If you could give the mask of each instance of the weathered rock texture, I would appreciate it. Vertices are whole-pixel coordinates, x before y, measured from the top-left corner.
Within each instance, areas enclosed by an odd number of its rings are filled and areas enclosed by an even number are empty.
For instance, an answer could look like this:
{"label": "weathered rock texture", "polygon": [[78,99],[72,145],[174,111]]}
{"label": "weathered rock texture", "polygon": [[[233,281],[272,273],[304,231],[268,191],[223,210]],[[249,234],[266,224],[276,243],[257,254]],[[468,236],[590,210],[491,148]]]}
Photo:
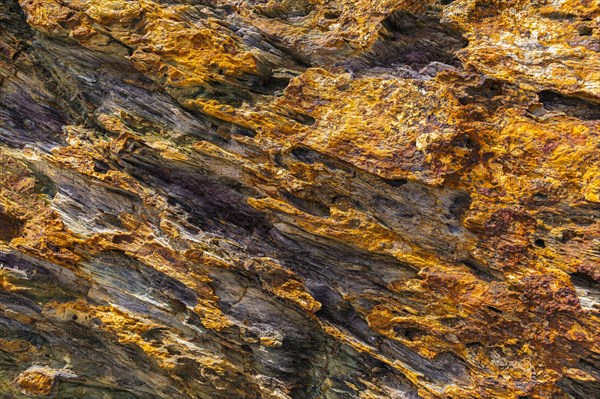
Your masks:
{"label": "weathered rock texture", "polygon": [[587,398],[600,398],[600,3],[596,0],[235,0],[1,0],[0,19],[0,397],[113,398]]}

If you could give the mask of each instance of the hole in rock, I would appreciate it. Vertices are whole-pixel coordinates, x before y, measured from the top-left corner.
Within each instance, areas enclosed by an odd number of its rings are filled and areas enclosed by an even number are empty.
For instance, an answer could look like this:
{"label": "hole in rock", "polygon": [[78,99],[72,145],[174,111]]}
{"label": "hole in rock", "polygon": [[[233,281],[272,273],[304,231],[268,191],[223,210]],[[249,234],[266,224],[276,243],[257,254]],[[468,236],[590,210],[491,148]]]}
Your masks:
{"label": "hole in rock", "polygon": [[541,202],[546,201],[548,199],[548,195],[547,195],[543,193],[537,193],[533,195],[534,200]]}
{"label": "hole in rock", "polygon": [[576,285],[582,285],[595,286],[600,289],[600,283],[596,282],[592,277],[585,273],[580,272],[576,272],[572,274],[571,275],[572,282]]}
{"label": "hole in rock", "polygon": [[327,11],[324,15],[325,18],[328,19],[336,19],[340,17],[341,13],[341,12],[336,10],[334,11]]}
{"label": "hole in rock", "polygon": [[399,187],[404,185],[408,183],[408,181],[407,180],[402,178],[403,179],[384,179],[384,182],[393,187]]}
{"label": "hole in rock", "polygon": [[268,78],[262,79],[251,79],[249,85],[251,91],[262,94],[269,95],[282,95],[284,90],[286,89],[289,84],[291,77],[287,76],[269,76]]}
{"label": "hole in rock", "polygon": [[546,246],[545,241],[542,239],[537,239],[534,241],[534,245],[540,248],[545,248]]}
{"label": "hole in rock", "polygon": [[291,79],[291,77],[281,77],[271,76],[271,77],[267,79],[263,86],[263,87],[267,88],[270,92],[283,91],[288,86]]}
{"label": "hole in rock", "polygon": [[593,32],[593,30],[592,28],[588,26],[582,25],[577,28],[578,34],[581,36],[591,36]]}

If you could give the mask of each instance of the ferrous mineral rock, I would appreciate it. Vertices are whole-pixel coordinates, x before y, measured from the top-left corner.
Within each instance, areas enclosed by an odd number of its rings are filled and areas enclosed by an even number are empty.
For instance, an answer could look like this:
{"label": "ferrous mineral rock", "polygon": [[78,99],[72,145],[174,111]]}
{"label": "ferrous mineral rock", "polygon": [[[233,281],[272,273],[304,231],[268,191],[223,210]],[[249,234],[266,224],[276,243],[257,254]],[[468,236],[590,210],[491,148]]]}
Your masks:
{"label": "ferrous mineral rock", "polygon": [[209,0],[3,0],[0,6],[0,398],[254,398],[277,399],[334,398],[475,398],[600,398],[600,4],[595,0],[377,0]]}

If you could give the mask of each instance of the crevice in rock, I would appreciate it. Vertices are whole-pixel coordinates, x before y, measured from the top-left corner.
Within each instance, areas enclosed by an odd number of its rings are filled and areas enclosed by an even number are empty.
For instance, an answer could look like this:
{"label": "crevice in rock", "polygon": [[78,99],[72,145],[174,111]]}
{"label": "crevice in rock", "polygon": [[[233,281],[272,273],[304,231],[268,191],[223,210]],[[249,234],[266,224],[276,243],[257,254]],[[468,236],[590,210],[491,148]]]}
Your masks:
{"label": "crevice in rock", "polygon": [[490,78],[486,78],[482,84],[478,86],[474,87],[469,87],[464,90],[471,96],[481,96],[487,99],[491,99],[503,94],[503,87],[504,83],[499,80]]}
{"label": "crevice in rock", "polygon": [[587,310],[600,309],[600,284],[587,274],[579,272],[571,274],[571,281],[576,291],[579,298],[581,307]]}
{"label": "crevice in rock", "polygon": [[290,153],[294,158],[302,162],[310,164],[321,163],[327,167],[332,171],[340,170],[353,176],[356,172],[352,166],[340,160],[318,152],[310,148],[302,146],[295,146]]}
{"label": "crevice in rock", "polygon": [[251,80],[249,86],[249,90],[255,93],[266,95],[279,96],[283,95],[284,90],[288,86],[292,76],[283,76],[271,75],[266,78],[258,79],[259,81],[256,79]]}
{"label": "crevice in rock", "polygon": [[402,179],[383,179],[384,182],[389,185],[393,187],[400,187],[408,183],[407,179],[400,178]]}
{"label": "crevice in rock", "polygon": [[413,341],[418,338],[427,335],[425,332],[418,328],[406,325],[397,325],[393,327],[393,331],[398,335],[410,341]]}
{"label": "crevice in rock", "polygon": [[300,72],[307,68],[311,67],[313,64],[308,56],[299,51],[292,46],[289,46],[285,41],[278,37],[273,35],[270,35],[265,32],[260,33],[265,42],[267,43],[282,54],[286,55],[291,60],[293,64],[293,68],[298,70]]}
{"label": "crevice in rock", "polygon": [[[239,108],[243,105],[245,101],[249,103],[253,103],[253,98],[250,93],[244,90],[245,82],[240,81],[239,85],[237,85],[216,80],[208,80],[205,85],[194,88],[194,92],[189,89],[182,89],[170,87],[167,87],[174,97],[178,99],[199,98],[207,100],[214,100],[220,103],[228,105],[234,108]],[[256,78],[254,75],[252,78]]]}
{"label": "crevice in rock", "polygon": [[[457,51],[467,46],[468,42],[460,33],[440,22],[438,11],[430,10],[418,15],[403,10],[399,10],[392,13],[382,21],[382,28],[379,38],[370,49],[357,57],[352,58],[343,64],[353,72],[359,72],[364,69],[377,67],[394,68],[405,66],[413,70],[418,71],[430,64],[440,64],[449,67],[463,67],[455,55]],[[446,69],[438,67],[437,70]]]}
{"label": "crevice in rock", "polygon": [[278,192],[285,200],[298,209],[306,213],[319,217],[325,218],[330,216],[330,208],[318,202],[305,199],[295,195],[284,189],[280,189]]}
{"label": "crevice in rock", "polygon": [[144,184],[152,186],[161,187],[169,197],[170,203],[178,205],[187,215],[187,222],[203,230],[215,233],[219,232],[229,237],[235,237],[242,241],[248,240],[248,233],[255,232],[264,236],[270,225],[263,213],[256,210],[246,203],[246,195],[258,195],[256,191],[224,176],[212,177],[209,171],[198,167],[193,168],[188,164],[165,164],[161,161],[160,157],[147,147],[122,156],[120,160],[124,165],[124,169],[130,174]]}
{"label": "crevice in rock", "polygon": [[593,32],[594,29],[591,27],[587,25],[580,25],[577,29],[579,35],[582,36],[592,36]]}
{"label": "crevice in rock", "polygon": [[572,21],[576,19],[577,19],[577,15],[571,13],[555,11],[551,11],[553,12],[542,13],[541,15],[546,18],[553,20],[560,21]]}
{"label": "crevice in rock", "polygon": [[102,173],[103,174],[108,172],[111,168],[107,163],[101,160],[95,160],[93,170],[98,173]]}
{"label": "crevice in rock", "polygon": [[485,281],[489,282],[498,281],[505,281],[504,276],[501,272],[473,259],[463,259],[461,262],[470,269],[480,278]]}
{"label": "crevice in rock", "polygon": [[470,117],[474,120],[485,120],[485,116],[481,114],[480,107],[487,109],[490,113],[494,113],[500,107],[505,103],[506,99],[505,100],[506,91],[508,91],[508,85],[501,80],[485,77],[481,82],[477,82],[468,86],[464,90],[464,95],[459,96],[458,101],[464,106],[474,105],[470,113]]}
{"label": "crevice in rock", "polygon": [[297,122],[306,126],[310,126],[314,125],[316,121],[315,118],[311,117],[310,115],[298,112],[288,112],[289,117]]}
{"label": "crevice in rock", "polygon": [[24,222],[7,214],[0,212],[0,241],[8,242],[17,237],[21,235],[21,232],[24,225]]}
{"label": "crevice in rock", "polygon": [[232,128],[231,132],[232,134],[236,134],[248,137],[253,138],[257,135],[257,132],[253,129],[239,125],[232,123],[231,124]]}
{"label": "crevice in rock", "polygon": [[556,111],[565,113],[567,115],[584,120],[600,120],[600,104],[574,96],[569,96],[550,90],[545,90],[538,93],[539,100],[547,111]]}
{"label": "crevice in rock", "polygon": [[600,382],[596,381],[578,381],[573,379],[567,378],[561,378],[556,384],[568,394],[570,398],[575,399],[585,399],[596,398],[600,397]]}
{"label": "crevice in rock", "polygon": [[452,198],[452,202],[449,207],[449,211],[454,218],[460,220],[470,207],[471,203],[471,195],[467,192],[460,192]]}

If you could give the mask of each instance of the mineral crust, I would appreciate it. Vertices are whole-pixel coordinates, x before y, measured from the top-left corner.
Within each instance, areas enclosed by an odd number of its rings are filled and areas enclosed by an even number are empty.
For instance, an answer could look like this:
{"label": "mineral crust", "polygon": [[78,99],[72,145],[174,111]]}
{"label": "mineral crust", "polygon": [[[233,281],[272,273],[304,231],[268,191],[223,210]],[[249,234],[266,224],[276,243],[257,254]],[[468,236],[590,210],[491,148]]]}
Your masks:
{"label": "mineral crust", "polygon": [[3,0],[0,4],[0,398],[62,398],[435,399],[594,399],[600,397],[600,6],[599,0]]}

